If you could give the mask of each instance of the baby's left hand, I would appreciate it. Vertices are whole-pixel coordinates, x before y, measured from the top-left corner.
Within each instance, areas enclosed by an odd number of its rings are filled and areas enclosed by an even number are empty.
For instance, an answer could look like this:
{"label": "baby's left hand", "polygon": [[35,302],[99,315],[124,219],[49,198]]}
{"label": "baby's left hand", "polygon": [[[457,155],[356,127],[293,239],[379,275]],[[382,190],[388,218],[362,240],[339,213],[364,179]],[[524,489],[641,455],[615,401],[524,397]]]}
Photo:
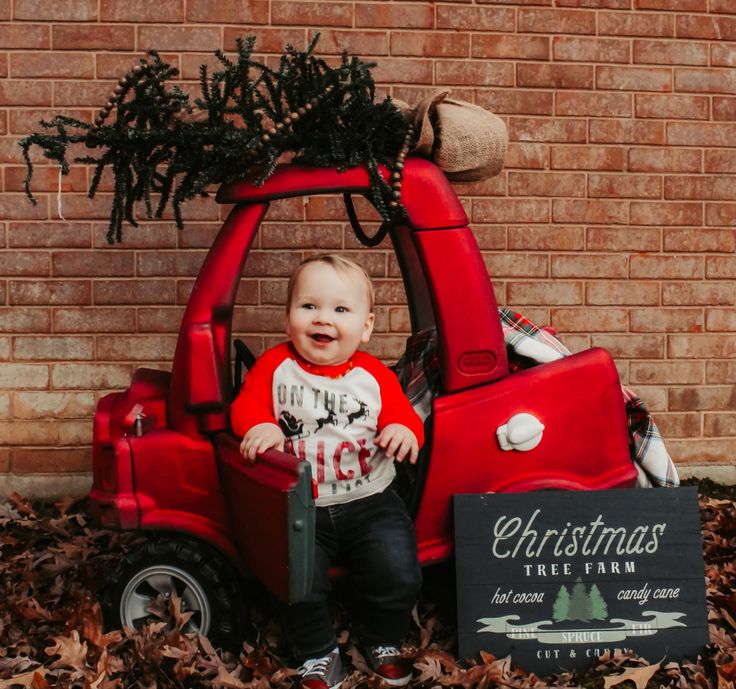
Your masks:
{"label": "baby's left hand", "polygon": [[418,451],[419,451],[417,438],[409,428],[401,424],[395,423],[385,426],[375,439],[375,444],[386,451],[386,455],[390,458],[395,458],[396,462],[401,462],[408,457],[411,464],[415,464],[418,458]]}

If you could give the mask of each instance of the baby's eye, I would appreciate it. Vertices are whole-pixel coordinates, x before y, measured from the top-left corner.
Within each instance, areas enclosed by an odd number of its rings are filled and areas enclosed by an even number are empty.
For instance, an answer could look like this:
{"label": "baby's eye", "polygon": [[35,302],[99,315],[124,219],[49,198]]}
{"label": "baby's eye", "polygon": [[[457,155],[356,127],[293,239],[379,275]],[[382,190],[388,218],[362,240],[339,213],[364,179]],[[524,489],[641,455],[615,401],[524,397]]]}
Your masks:
{"label": "baby's eye", "polygon": [[349,311],[349,310],[347,307],[343,306],[337,306],[335,309],[336,312],[341,313],[345,313]]}
{"label": "baby's eye", "polygon": [[308,310],[313,310],[315,307],[315,305],[311,303],[304,303],[303,305],[302,303],[302,308]]}

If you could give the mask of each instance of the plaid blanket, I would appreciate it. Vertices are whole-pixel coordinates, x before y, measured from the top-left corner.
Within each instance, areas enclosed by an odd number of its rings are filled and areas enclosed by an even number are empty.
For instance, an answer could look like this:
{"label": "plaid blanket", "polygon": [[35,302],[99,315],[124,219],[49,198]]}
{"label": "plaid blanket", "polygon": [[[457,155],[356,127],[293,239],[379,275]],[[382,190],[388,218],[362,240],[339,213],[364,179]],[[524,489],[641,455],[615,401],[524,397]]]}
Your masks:
{"label": "plaid blanket", "polygon": [[[631,390],[622,385],[622,394],[627,418],[631,458],[638,472],[637,486],[641,487],[662,486],[672,487],[679,485],[679,478],[675,467],[666,449],[658,428],[651,417],[644,402]],[[440,370],[437,352],[437,336],[435,328],[417,332],[408,339],[406,352],[395,368],[398,377],[411,402],[422,418],[426,419],[431,411],[431,400],[440,390]],[[498,308],[509,359],[509,370],[513,372],[559,359],[572,353],[547,330],[536,325],[520,314],[505,308]]]}

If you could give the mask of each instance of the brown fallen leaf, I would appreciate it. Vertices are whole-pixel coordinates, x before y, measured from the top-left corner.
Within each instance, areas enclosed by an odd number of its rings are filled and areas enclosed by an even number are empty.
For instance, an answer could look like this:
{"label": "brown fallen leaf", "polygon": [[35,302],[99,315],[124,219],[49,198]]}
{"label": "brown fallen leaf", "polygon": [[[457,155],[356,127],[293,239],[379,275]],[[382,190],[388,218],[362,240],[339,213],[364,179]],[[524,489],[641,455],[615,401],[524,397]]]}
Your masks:
{"label": "brown fallen leaf", "polygon": [[646,689],[646,685],[653,676],[660,668],[660,663],[636,668],[627,668],[621,675],[604,677],[604,689],[608,689],[625,681],[632,681],[635,685],[637,689]]}
{"label": "brown fallen leaf", "polygon": [[56,645],[45,648],[45,653],[50,656],[60,656],[50,664],[50,668],[70,668],[79,673],[83,674],[86,667],[87,642],[80,642],[79,634],[77,630],[72,630],[69,636],[62,635],[52,638]]}
{"label": "brown fallen leaf", "polygon": [[46,670],[42,667],[28,672],[20,674],[5,680],[0,680],[0,689],[9,689],[13,687],[17,688],[19,686],[25,689],[45,689],[49,686],[45,679]]}

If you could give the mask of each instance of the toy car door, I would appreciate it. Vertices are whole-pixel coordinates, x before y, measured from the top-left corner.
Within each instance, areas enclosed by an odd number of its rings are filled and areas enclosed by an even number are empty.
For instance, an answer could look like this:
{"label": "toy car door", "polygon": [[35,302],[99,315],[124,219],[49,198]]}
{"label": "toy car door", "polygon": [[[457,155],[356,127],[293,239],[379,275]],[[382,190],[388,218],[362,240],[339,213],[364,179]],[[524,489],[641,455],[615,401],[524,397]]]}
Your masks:
{"label": "toy car door", "polygon": [[314,558],[314,524],[315,514],[310,465],[291,455],[272,450],[265,453],[254,463],[247,462],[240,453],[237,439],[229,433],[220,433],[215,440],[222,488],[228,505],[234,538],[249,569],[274,595],[287,602],[299,602],[310,592]]}

